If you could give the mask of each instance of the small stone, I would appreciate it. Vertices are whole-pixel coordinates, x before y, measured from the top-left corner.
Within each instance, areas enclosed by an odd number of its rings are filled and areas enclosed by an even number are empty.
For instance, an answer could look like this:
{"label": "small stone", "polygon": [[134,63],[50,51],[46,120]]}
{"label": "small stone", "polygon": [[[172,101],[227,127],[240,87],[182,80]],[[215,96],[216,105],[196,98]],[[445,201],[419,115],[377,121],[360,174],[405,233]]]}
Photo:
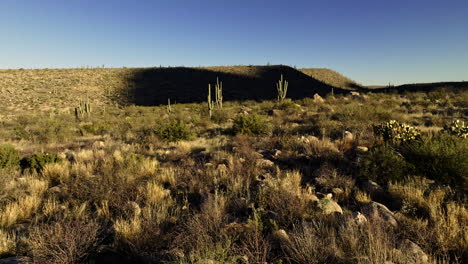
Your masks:
{"label": "small stone", "polygon": [[343,135],[343,139],[345,140],[349,140],[350,141],[354,140],[354,136],[351,132],[347,131],[345,131]]}
{"label": "small stone", "polygon": [[364,146],[357,146],[356,148],[357,152],[362,152],[360,153],[368,152],[368,148]]}
{"label": "small stone", "polygon": [[58,195],[62,194],[63,188],[61,185],[57,185],[57,186],[52,187],[47,190],[47,193],[54,195]]}
{"label": "small stone", "polygon": [[95,149],[99,149],[104,147],[105,146],[105,142],[103,141],[95,141],[92,145],[93,148]]}
{"label": "small stone", "polygon": [[319,94],[315,93],[313,97],[314,101],[314,102],[319,103],[324,103],[325,101]]}
{"label": "small stone", "polygon": [[275,163],[271,161],[266,159],[258,159],[257,161],[256,159],[256,164],[258,167],[265,168],[269,168],[274,167]]}
{"label": "small stone", "polygon": [[272,234],[274,238],[281,242],[286,242],[290,241],[290,238],[286,231],[284,229],[281,229],[274,231]]}
{"label": "small stone", "polygon": [[281,150],[275,149],[273,155],[272,154],[273,158],[279,158],[281,156],[282,152]]}
{"label": "small stone", "polygon": [[352,217],[353,221],[357,224],[360,225],[368,222],[367,218],[361,213],[359,212],[353,212]]}

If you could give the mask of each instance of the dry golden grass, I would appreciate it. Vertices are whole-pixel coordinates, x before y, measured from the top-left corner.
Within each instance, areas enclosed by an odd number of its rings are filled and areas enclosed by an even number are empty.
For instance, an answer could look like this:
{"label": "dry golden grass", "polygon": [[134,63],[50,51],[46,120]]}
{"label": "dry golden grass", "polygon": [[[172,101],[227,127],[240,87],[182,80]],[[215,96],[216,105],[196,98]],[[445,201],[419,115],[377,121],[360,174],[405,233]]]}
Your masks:
{"label": "dry golden grass", "polygon": [[17,240],[15,234],[6,231],[0,228],[0,257],[4,255],[11,255],[15,254],[16,244]]}

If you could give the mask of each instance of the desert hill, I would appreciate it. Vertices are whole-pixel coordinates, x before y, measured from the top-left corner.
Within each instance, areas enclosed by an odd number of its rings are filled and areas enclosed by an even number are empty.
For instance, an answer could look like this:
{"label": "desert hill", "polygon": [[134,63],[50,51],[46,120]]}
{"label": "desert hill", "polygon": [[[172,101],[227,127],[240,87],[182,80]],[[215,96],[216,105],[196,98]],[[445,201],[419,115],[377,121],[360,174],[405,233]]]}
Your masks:
{"label": "desert hill", "polygon": [[[313,96],[314,92],[323,95],[330,93],[333,87],[335,93],[346,92],[340,88],[350,88],[343,84],[350,80],[336,73],[335,77],[331,77],[334,72],[322,69],[311,69],[297,70],[290,66],[241,66],[207,67],[190,68],[186,67],[151,68],[92,68],[64,69],[0,70],[0,99],[3,103],[0,107],[3,112],[14,111],[17,107],[26,110],[45,110],[53,108],[65,109],[76,104],[76,100],[88,98],[94,104],[127,103],[141,105],[153,105],[166,104],[169,97],[172,102],[184,103],[205,101],[208,83],[214,84],[218,77],[223,83],[224,98],[226,101],[251,99],[256,100],[274,99],[276,95],[275,85],[282,73],[289,84],[288,97],[296,99]],[[323,72],[327,72],[325,79]]]}
{"label": "desert hill", "polygon": [[379,89],[369,89],[346,77],[330,69],[296,69],[288,66],[278,65],[270,66],[241,66],[195,67],[115,68],[42,69],[34,69],[0,70],[0,111],[3,117],[13,115],[19,111],[61,111],[68,112],[75,107],[80,99],[89,101],[96,106],[114,104],[157,105],[166,104],[169,98],[172,102],[183,103],[204,102],[206,99],[208,83],[215,84],[217,77],[223,84],[224,101],[247,100],[268,100],[276,98],[276,90],[275,86],[281,75],[289,82],[288,97],[294,99],[310,97],[317,93],[323,96],[333,91],[335,94],[348,93],[350,89],[371,92],[382,91],[386,92],[393,91],[400,92],[405,91],[430,90],[440,87],[454,87],[465,90],[468,86],[468,82],[448,83],[414,84],[404,85]]}

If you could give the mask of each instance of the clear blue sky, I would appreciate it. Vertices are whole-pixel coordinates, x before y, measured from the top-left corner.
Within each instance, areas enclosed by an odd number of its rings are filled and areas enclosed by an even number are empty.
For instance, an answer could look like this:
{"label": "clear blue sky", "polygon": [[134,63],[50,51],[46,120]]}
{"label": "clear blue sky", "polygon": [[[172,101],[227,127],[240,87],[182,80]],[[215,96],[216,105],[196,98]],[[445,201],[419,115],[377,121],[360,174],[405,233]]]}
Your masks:
{"label": "clear blue sky", "polygon": [[363,84],[377,84],[468,80],[468,0],[390,0],[327,0],[315,1],[239,0],[235,1],[183,0],[19,0],[0,0],[0,68],[64,68],[88,66],[123,67],[178,66],[243,65],[282,64],[300,67],[317,67],[334,69]]}

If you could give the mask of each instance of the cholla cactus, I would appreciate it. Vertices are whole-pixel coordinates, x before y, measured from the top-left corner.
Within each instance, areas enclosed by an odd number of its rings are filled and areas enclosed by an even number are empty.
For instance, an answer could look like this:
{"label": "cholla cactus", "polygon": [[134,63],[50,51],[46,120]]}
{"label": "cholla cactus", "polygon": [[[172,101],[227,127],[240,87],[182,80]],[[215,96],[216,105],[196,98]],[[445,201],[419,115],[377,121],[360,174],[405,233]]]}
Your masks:
{"label": "cholla cactus", "polygon": [[419,130],[414,127],[399,122],[395,120],[390,120],[390,121],[382,123],[374,127],[374,133],[378,135],[382,136],[385,141],[390,141],[394,143],[399,143],[412,141],[420,139],[421,134]]}
{"label": "cholla cactus", "polygon": [[465,127],[464,121],[457,120],[453,120],[449,125],[445,125],[443,131],[443,132],[463,138],[468,138],[468,128],[466,125]]}

